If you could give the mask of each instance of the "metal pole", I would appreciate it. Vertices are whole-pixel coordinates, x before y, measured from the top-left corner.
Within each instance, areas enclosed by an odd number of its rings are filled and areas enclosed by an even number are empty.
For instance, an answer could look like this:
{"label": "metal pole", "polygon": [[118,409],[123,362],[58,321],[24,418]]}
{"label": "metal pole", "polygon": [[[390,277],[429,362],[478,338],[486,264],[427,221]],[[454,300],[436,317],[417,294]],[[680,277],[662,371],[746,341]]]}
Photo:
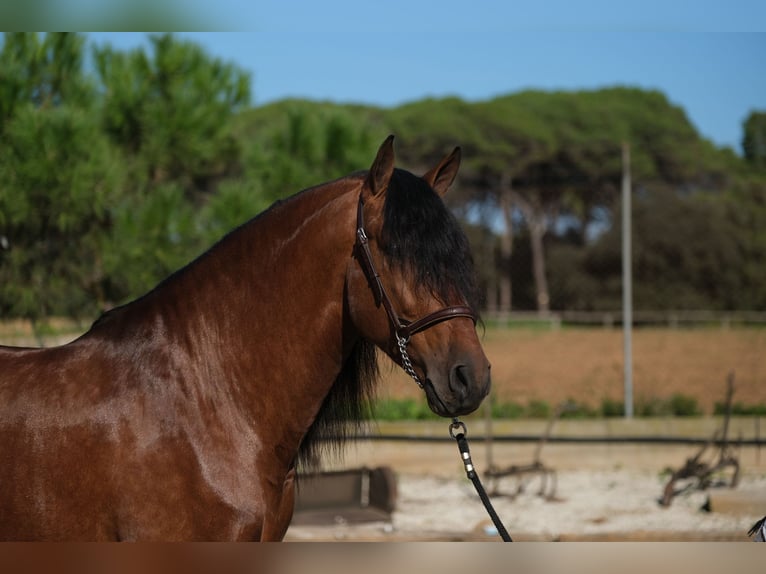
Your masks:
{"label": "metal pole", "polygon": [[485,426],[485,433],[487,465],[489,469],[494,466],[493,461],[493,439],[492,416],[492,396],[491,394],[484,400]]}
{"label": "metal pole", "polygon": [[624,357],[624,412],[625,418],[633,418],[632,349],[632,272],[631,249],[631,185],[630,162],[630,148],[628,142],[623,142],[622,148],[622,274]]}

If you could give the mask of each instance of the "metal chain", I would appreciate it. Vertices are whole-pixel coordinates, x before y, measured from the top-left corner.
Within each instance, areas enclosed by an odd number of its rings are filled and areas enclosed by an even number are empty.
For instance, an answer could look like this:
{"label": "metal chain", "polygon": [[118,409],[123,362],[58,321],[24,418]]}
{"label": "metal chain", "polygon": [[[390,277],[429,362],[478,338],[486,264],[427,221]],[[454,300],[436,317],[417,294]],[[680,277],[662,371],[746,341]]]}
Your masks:
{"label": "metal chain", "polygon": [[421,389],[423,388],[423,384],[414,369],[406,348],[409,342],[409,338],[400,336],[397,332],[396,337],[399,349],[403,370],[412,378]]}

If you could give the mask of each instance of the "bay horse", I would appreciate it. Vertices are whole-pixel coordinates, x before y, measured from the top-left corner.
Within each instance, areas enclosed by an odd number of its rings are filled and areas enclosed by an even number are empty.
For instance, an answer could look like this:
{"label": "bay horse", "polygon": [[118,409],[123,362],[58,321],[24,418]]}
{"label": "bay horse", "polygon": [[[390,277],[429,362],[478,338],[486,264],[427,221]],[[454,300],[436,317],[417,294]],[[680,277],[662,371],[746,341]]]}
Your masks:
{"label": "bay horse", "polygon": [[85,334],[65,345],[49,348],[0,347],[0,539],[71,541],[128,540],[282,540],[291,520],[297,467],[316,465],[326,447],[340,444],[355,428],[373,394],[378,375],[376,346],[407,371],[422,388],[431,410],[448,418],[474,412],[490,389],[490,367],[476,332],[477,287],[467,239],[441,198],[453,182],[461,160],[458,147],[421,178],[394,166],[393,135],[381,146],[370,169],[308,189],[276,204],[224,237],[208,251],[138,299],[102,314]]}

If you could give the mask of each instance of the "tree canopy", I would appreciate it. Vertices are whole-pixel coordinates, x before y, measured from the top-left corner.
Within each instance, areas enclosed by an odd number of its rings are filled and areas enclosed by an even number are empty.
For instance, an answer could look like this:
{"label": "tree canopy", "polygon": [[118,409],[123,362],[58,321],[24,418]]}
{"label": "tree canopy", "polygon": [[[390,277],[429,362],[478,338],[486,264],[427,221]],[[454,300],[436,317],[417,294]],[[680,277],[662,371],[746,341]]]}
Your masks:
{"label": "tree canopy", "polygon": [[147,47],[125,52],[106,46],[89,46],[81,34],[5,34],[0,59],[0,313],[40,321],[52,315],[87,317],[139,295],[213,243],[220,236],[276,201],[303,188],[368,167],[380,141],[390,132],[400,141],[399,162],[420,174],[457,144],[463,148],[463,167],[447,202],[466,223],[489,308],[615,310],[620,308],[619,191],[622,143],[630,144],[634,195],[634,292],[637,309],[766,309],[766,152],[766,112],[754,109],[743,125],[742,156],[702,138],[683,111],[660,92],[627,87],[572,92],[524,91],[473,103],[456,98],[426,99],[391,108],[290,100],[252,108],[249,73],[209,55],[200,47],[170,35],[153,36]]}

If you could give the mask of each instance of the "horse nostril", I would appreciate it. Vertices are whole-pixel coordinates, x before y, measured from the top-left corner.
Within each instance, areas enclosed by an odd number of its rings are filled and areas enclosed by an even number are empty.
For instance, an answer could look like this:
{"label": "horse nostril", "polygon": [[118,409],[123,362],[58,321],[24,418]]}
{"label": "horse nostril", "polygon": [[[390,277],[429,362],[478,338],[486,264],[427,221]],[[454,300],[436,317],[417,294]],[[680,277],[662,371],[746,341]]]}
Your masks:
{"label": "horse nostril", "polygon": [[453,392],[464,397],[467,393],[470,386],[470,377],[468,368],[462,364],[458,364],[452,368],[450,375],[450,387]]}

